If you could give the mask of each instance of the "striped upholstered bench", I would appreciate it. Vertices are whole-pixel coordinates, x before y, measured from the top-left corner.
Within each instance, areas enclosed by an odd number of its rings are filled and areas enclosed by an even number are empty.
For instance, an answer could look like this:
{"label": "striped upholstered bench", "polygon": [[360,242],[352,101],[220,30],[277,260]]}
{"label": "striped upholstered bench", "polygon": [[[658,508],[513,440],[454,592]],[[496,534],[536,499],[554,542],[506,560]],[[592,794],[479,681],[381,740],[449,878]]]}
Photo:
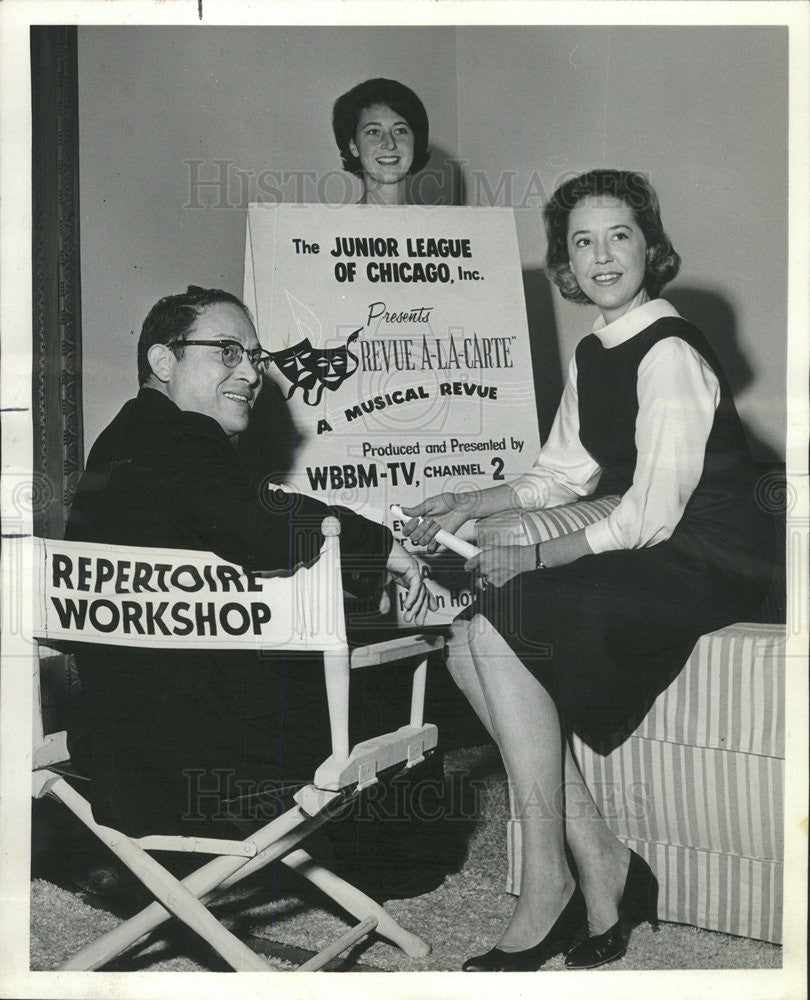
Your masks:
{"label": "striped upholstered bench", "polygon": [[[586,782],[609,825],[624,842],[646,858],[660,880],[659,918],[777,943],[781,941],[782,927],[784,719],[784,625],[740,622],[700,638],[680,675],[657,700],[636,730],[610,754],[602,757],[575,738],[574,749]],[[530,544],[582,526],[608,514],[618,498],[604,498],[530,514],[497,515],[477,523],[478,543]],[[507,840],[510,860],[507,891],[519,892],[520,864],[519,824],[510,820]]]}

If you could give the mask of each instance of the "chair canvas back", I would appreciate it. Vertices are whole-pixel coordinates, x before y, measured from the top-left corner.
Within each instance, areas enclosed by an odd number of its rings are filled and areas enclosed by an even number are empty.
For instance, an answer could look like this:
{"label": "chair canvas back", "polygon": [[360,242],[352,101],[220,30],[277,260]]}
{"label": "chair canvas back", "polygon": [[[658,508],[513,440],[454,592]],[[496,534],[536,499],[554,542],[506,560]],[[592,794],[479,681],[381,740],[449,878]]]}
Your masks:
{"label": "chair canvas back", "polygon": [[33,637],[45,643],[73,642],[159,648],[338,650],[346,647],[338,536],[328,535],[318,560],[291,573],[248,573],[210,553],[187,550],[162,549],[33,538]]}

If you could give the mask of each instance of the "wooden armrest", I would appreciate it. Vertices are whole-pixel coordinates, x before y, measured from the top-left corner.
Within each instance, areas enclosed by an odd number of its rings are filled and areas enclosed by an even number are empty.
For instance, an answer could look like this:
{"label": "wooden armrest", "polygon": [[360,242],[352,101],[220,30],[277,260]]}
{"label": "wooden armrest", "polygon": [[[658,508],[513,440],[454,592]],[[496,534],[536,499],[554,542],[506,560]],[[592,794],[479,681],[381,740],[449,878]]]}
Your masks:
{"label": "wooden armrest", "polygon": [[47,768],[52,765],[70,761],[66,740],[67,736],[66,730],[46,735],[43,743],[35,748],[33,752],[33,769]]}
{"label": "wooden armrest", "polygon": [[343,758],[332,755],[317,769],[313,784],[300,789],[294,796],[298,803],[309,815],[313,815],[334,798],[335,793],[351,787],[363,788],[376,782],[378,773],[398,764],[411,766],[421,761],[426,753],[436,748],[438,741],[438,731],[435,725],[425,724],[418,726],[408,725],[357,744],[348,756]]}

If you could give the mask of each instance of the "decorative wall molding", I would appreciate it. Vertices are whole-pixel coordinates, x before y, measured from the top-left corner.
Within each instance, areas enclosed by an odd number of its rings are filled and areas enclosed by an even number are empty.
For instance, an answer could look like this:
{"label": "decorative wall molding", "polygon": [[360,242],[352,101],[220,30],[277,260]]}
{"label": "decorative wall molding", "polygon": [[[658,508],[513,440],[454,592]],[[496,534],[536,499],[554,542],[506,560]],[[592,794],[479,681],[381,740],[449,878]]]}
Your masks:
{"label": "decorative wall molding", "polygon": [[63,538],[65,522],[83,466],[80,244],[79,219],[79,134],[77,28],[69,26],[31,28],[32,106],[33,378],[34,473],[47,485],[34,511],[34,533],[46,537]]}

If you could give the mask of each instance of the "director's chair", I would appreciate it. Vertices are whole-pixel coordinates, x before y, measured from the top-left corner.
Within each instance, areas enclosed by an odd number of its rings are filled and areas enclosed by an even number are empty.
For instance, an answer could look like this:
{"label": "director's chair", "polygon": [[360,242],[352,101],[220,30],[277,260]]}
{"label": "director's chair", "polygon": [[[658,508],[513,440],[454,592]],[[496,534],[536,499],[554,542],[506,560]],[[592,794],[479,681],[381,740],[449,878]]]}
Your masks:
{"label": "director's chair", "polygon": [[[33,666],[34,716],[33,797],[55,797],[113,852],[156,899],[145,909],[76,953],[60,967],[65,970],[94,970],[106,964],[173,915],[198,934],[236,971],[269,971],[270,965],[229,931],[205,908],[207,903],[276,859],[323,891],[360,922],[301,966],[299,970],[317,970],[373,931],[415,957],[429,954],[430,945],[398,924],[382,906],[314,860],[298,844],[391,768],[415,766],[437,746],[437,727],[422,720],[428,657],[443,648],[443,637],[435,634],[406,635],[349,650],[347,640],[340,571],[339,522],[329,517],[321,524],[324,541],[319,560],[289,576],[251,577],[251,593],[205,589],[195,596],[217,607],[218,635],[136,638],[123,634],[126,611],[122,602],[134,595],[115,594],[113,566],[122,561],[167,565],[191,580],[215,580],[220,566],[232,581],[241,571],[209,553],[116,547],[33,538],[34,638],[41,644],[79,641],[122,645],[149,644],[168,646],[301,650],[323,653],[332,753],[315,772],[313,781],[296,792],[294,806],[243,840],[158,835],[132,837],[95,821],[89,803],[59,771],[69,759],[65,732],[45,734],[42,721],[38,656]],[[408,660],[414,668],[409,722],[400,728],[350,747],[348,734],[350,674],[352,670]],[[148,852],[182,851],[214,858],[180,881]],[[68,600],[88,602],[81,629],[65,612]],[[238,609],[238,601],[250,597],[250,608]],[[92,587],[87,581],[95,565]]]}

